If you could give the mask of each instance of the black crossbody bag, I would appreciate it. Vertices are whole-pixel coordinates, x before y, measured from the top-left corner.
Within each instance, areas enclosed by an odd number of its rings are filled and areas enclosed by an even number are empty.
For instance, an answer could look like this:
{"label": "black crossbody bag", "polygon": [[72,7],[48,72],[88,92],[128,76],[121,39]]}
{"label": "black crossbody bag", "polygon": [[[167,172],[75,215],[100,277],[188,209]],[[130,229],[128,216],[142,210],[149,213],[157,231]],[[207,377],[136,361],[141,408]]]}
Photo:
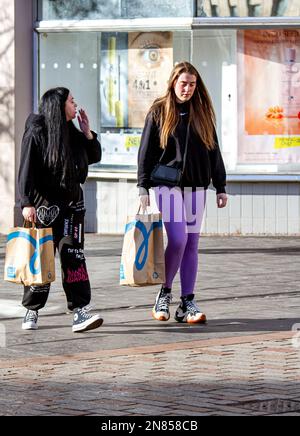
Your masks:
{"label": "black crossbody bag", "polygon": [[166,148],[160,159],[158,164],[154,168],[151,174],[150,179],[153,186],[160,186],[158,185],[174,187],[180,186],[182,178],[186,163],[187,150],[189,137],[190,124],[188,124],[186,136],[185,147],[183,162],[182,168],[179,167],[182,162],[180,147],[180,145],[177,138],[175,138],[176,146],[176,157],[173,161],[166,165],[161,163],[166,151]]}

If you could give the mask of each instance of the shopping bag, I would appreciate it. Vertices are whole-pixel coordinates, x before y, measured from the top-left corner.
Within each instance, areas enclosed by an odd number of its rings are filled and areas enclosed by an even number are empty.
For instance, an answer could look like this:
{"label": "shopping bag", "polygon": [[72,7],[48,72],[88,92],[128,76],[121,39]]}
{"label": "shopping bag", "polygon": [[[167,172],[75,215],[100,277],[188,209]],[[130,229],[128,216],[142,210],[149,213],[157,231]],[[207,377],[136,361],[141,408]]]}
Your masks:
{"label": "shopping bag", "polygon": [[128,219],[125,229],[120,269],[120,284],[130,286],[145,286],[161,284],[165,282],[165,262],[164,257],[163,228],[161,216],[158,212],[157,214],[138,214],[131,219]]}
{"label": "shopping bag", "polygon": [[47,228],[37,229],[34,224],[32,228],[22,227],[12,228],[8,234],[7,238],[4,275],[4,280],[20,284],[21,283],[27,286],[36,285],[43,285],[51,282],[55,280],[55,266],[53,236],[51,228]]}

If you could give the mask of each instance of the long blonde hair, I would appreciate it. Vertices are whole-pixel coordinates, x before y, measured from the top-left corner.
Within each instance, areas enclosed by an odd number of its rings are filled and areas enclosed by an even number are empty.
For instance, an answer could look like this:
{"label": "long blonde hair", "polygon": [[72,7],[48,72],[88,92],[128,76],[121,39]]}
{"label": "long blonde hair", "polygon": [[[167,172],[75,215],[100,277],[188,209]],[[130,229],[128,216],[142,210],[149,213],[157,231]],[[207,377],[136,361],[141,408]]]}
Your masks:
{"label": "long blonde hair", "polygon": [[214,135],[216,122],[215,114],[210,96],[196,68],[188,62],[183,62],[176,65],[172,71],[168,83],[167,93],[163,97],[156,99],[148,112],[154,115],[154,120],[159,124],[160,130],[160,144],[161,148],[165,149],[167,145],[168,139],[174,133],[180,117],[178,106],[176,103],[176,96],[174,88],[178,79],[181,74],[186,73],[196,76],[196,88],[192,97],[189,101],[190,103],[189,121],[194,132],[196,132],[206,146],[208,150],[212,150],[215,146],[215,139]]}

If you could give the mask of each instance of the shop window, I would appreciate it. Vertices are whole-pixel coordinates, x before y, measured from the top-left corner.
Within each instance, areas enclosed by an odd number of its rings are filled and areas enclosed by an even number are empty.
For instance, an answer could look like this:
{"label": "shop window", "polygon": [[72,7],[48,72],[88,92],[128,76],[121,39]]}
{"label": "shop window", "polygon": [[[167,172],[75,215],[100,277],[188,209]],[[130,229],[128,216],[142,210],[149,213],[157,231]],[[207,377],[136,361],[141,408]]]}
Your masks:
{"label": "shop window", "polygon": [[296,29],[217,30],[208,29],[193,31],[193,62],[198,69],[207,86],[213,101],[216,113],[218,135],[227,170],[234,173],[288,173],[299,172],[300,164],[300,31]]}
{"label": "shop window", "polygon": [[140,139],[145,117],[153,101],[165,92],[171,69],[175,63],[185,60],[191,61],[199,71],[211,95],[216,113],[219,142],[228,171],[234,173],[284,173],[300,172],[300,31],[296,29],[258,29],[254,30],[220,29],[203,29],[183,32],[110,32],[40,33],[39,95],[52,86],[65,86],[71,89],[79,105],[87,110],[93,127],[99,134],[103,149],[102,167],[135,170]]}

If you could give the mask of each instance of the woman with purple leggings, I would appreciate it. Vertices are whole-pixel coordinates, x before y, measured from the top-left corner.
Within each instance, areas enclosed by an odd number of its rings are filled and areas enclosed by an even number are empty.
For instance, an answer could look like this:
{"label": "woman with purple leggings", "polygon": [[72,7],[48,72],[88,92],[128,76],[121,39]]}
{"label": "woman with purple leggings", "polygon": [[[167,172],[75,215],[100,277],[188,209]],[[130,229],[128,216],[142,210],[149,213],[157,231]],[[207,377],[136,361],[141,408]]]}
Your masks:
{"label": "woman with purple leggings", "polygon": [[[195,302],[194,293],[198,267],[198,245],[201,227],[206,201],[206,192],[211,182],[216,190],[218,207],[223,208],[227,205],[226,184],[226,174],[219,146],[215,127],[216,123],[215,114],[209,94],[197,70],[188,61],[176,65],[171,73],[166,94],[154,102],[147,115],[141,141],[138,159],[138,182],[141,206],[143,211],[150,205],[149,189],[154,188],[157,206],[161,212],[168,238],[168,243],[165,254],[166,272],[166,281],[158,293],[152,313],[155,320],[166,321],[170,318],[169,306],[172,299],[172,283],[179,269],[181,284],[181,302],[175,313],[175,321],[189,323],[205,323],[207,319]],[[151,179],[151,173],[158,162],[169,166],[175,163],[182,169],[182,176],[179,186],[173,187],[162,185],[157,186]]]}

